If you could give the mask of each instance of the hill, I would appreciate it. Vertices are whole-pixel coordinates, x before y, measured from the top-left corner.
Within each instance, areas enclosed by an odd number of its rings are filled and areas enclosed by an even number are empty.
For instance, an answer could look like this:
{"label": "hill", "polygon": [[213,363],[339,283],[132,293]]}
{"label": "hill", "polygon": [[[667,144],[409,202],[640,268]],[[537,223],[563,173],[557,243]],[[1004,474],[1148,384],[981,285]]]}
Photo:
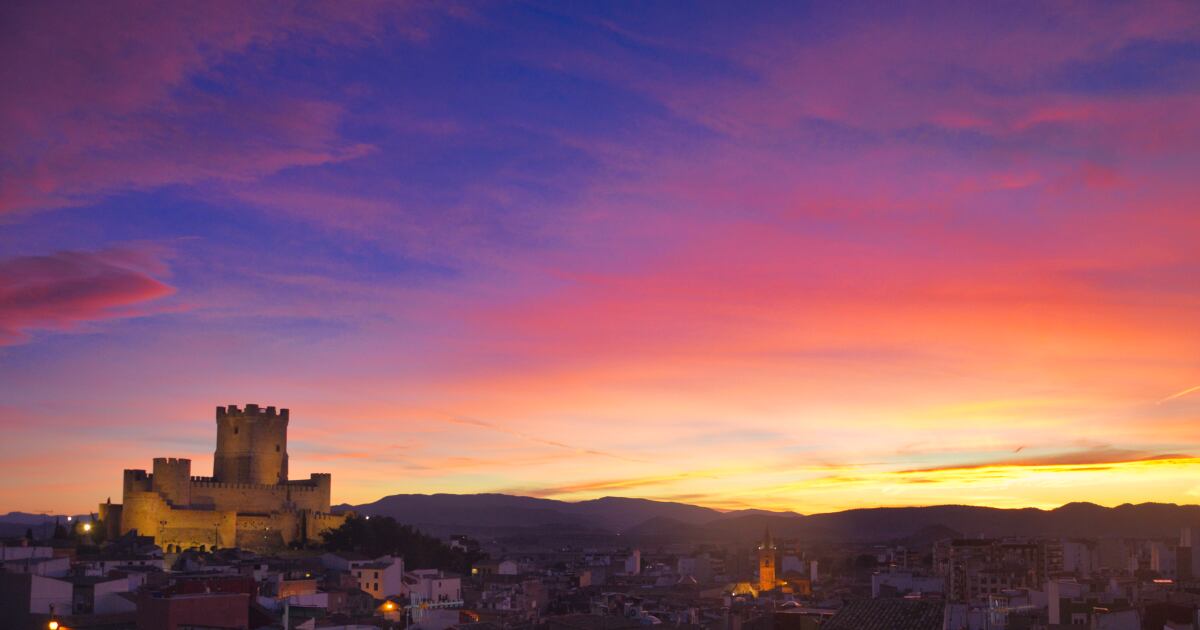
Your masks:
{"label": "hill", "polygon": [[867,543],[906,540],[925,540],[957,533],[963,536],[1175,537],[1184,526],[1200,527],[1200,506],[1151,503],[1105,507],[1089,503],[1072,503],[1048,511],[1034,508],[1006,509],[960,505],[859,509],[813,515],[755,510],[727,512],[682,503],[615,497],[576,502],[498,494],[455,495],[447,494],[423,495],[393,495],[365,505],[345,506],[361,513],[387,515],[431,532],[457,531],[495,533],[546,530],[626,536],[631,539],[691,541],[754,541],[768,527],[778,538]]}

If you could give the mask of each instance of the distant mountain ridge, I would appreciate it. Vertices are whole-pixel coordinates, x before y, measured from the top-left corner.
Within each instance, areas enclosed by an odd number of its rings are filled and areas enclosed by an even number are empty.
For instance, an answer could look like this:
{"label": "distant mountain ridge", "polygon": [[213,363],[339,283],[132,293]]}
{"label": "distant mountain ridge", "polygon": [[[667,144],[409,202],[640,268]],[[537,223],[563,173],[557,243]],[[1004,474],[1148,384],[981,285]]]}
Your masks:
{"label": "distant mountain ridge", "polygon": [[953,534],[969,537],[996,536],[1124,537],[1175,538],[1183,526],[1200,527],[1200,506],[1153,503],[1126,504],[1110,508],[1090,503],[1071,503],[1048,511],[1035,508],[1007,509],[958,505],[858,509],[805,516],[796,513],[747,510],[728,512],[682,503],[618,497],[610,497],[578,502],[499,494],[451,495],[401,494],[358,506],[338,506],[366,514],[391,516],[400,521],[433,531],[494,529],[510,531],[564,529],[618,534],[634,539],[750,541],[761,535],[768,526],[777,537],[836,542],[924,541]]}
{"label": "distant mountain ridge", "polygon": [[403,494],[385,497],[372,503],[355,506],[343,505],[334,508],[353,509],[361,513],[386,515],[417,525],[480,525],[496,527],[535,527],[563,525],[620,533],[654,518],[668,518],[686,524],[704,524],[727,518],[732,514],[708,508],[682,503],[620,497],[609,497],[577,502],[501,494],[477,494],[465,495],[443,494]]}
{"label": "distant mountain ridge", "polygon": [[[916,544],[951,536],[1046,536],[1092,538],[1112,537],[1177,538],[1182,527],[1200,527],[1200,506],[1156,503],[1125,504],[1110,508],[1090,503],[1070,503],[1048,511],[1034,508],[1008,509],[958,505],[888,508],[868,508],[809,515],[758,510],[720,511],[696,505],[634,498],[610,497],[578,502],[501,494],[399,494],[356,506],[343,504],[334,509],[351,509],[367,515],[387,515],[435,534],[480,532],[492,534],[528,534],[541,537],[553,532],[566,537],[591,534],[650,541],[754,541],[769,527],[776,537],[814,541],[870,543],[900,541]],[[27,528],[52,527],[56,517],[66,523],[66,516],[12,512],[0,516],[0,536],[20,536]]]}

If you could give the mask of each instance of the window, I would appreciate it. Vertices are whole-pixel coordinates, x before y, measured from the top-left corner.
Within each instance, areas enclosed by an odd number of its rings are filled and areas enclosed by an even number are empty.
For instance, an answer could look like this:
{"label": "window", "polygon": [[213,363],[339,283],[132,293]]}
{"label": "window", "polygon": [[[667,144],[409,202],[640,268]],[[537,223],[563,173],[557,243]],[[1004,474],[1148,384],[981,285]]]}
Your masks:
{"label": "window", "polygon": [[375,573],[374,571],[374,575],[373,577],[378,580],[379,574],[377,570]]}
{"label": "window", "polygon": [[378,582],[375,582],[373,591],[374,590],[378,591],[379,589],[379,587]]}
{"label": "window", "polygon": [[239,433],[239,428],[236,426],[234,426],[234,433],[235,435]]}
{"label": "window", "polygon": [[280,452],[280,445],[278,444],[276,444],[275,447],[276,452]]}

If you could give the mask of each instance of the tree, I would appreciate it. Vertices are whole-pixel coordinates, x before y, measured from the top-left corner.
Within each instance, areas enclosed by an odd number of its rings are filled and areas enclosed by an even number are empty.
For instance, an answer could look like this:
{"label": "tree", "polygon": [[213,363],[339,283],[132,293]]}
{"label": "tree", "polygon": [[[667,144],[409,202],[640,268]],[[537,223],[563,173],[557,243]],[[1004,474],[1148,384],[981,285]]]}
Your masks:
{"label": "tree", "polygon": [[324,548],[329,551],[352,551],[375,557],[387,554],[402,557],[409,568],[435,568],[467,574],[474,563],[487,556],[479,551],[464,551],[450,547],[437,538],[425,534],[410,526],[398,523],[394,518],[377,516],[372,518],[360,517],[348,518],[341,527],[323,533]]}

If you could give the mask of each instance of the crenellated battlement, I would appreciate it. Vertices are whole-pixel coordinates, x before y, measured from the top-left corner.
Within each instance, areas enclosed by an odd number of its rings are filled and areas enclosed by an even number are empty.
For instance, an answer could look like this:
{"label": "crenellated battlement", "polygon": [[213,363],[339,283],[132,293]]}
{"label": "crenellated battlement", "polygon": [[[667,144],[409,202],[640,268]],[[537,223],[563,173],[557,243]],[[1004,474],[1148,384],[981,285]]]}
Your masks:
{"label": "crenellated battlement", "polygon": [[194,488],[206,488],[217,489],[240,490],[253,490],[276,491],[284,489],[283,485],[256,484],[250,483],[228,483],[216,481],[211,481],[212,478],[201,478],[208,480],[200,481],[193,479],[191,486]]}
{"label": "crenellated battlement", "polygon": [[255,404],[247,404],[243,409],[234,404],[216,408],[217,439],[214,460],[213,477],[221,482],[267,484],[282,483],[287,480],[287,430],[289,421],[287,409],[276,409],[273,405],[263,408]]}
{"label": "crenellated battlement", "polygon": [[289,411],[286,407],[277,410],[275,406],[268,406],[263,408],[256,404],[251,403],[245,405],[244,409],[239,408],[238,406],[233,404],[216,407],[216,416],[218,420],[227,417],[252,418],[279,418],[287,420],[289,415]]}
{"label": "crenellated battlement", "polygon": [[[288,409],[248,404],[244,406],[228,405],[215,408],[217,436],[212,476],[191,475],[192,460],[184,457],[153,457],[153,469],[125,469],[119,515],[119,534],[135,531],[154,537],[158,545],[181,547],[204,545],[278,549],[293,542],[318,539],[321,533],[340,525],[345,516],[330,515],[332,476],[328,473],[314,473],[305,479],[289,480],[287,447]],[[116,506],[109,506],[110,515]]]}

